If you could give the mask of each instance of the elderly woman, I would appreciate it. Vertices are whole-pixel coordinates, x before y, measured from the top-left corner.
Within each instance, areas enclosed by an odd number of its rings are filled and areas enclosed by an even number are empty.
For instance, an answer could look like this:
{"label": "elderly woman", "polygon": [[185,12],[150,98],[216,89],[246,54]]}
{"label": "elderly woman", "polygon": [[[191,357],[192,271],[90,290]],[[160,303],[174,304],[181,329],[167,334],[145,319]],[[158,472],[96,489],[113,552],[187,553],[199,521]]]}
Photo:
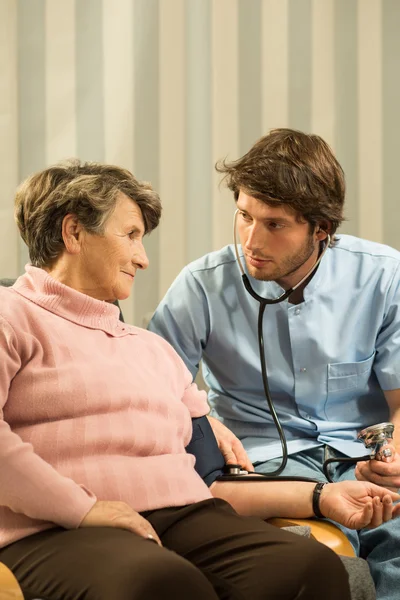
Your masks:
{"label": "elderly woman", "polygon": [[[197,389],[182,361],[169,345],[158,336],[121,322],[115,300],[128,298],[137,270],[149,266],[142,238],[157,226],[161,210],[158,196],[148,184],[138,182],[130,172],[113,166],[72,162],[37,173],[21,185],[16,195],[16,219],[22,236],[29,249],[31,263],[12,288],[0,290],[0,484],[0,558],[16,575],[27,599],[66,600],[205,599],[349,599],[346,571],[334,553],[320,544],[272,527],[255,517],[240,517],[225,499],[240,511],[265,518],[274,515],[311,516],[312,483],[265,483],[257,485],[214,482],[211,491],[194,469],[194,456],[184,451],[192,436],[192,419],[208,413],[205,394]],[[319,511],[352,527],[373,526],[397,513],[391,502],[399,496],[368,483],[348,482],[329,485],[321,492]]]}

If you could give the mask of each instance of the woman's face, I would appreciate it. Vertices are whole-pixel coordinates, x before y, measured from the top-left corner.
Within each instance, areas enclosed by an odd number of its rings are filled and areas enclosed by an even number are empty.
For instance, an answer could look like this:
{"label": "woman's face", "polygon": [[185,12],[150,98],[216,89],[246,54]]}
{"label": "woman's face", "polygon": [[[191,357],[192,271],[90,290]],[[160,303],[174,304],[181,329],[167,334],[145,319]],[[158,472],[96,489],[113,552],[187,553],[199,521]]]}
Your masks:
{"label": "woman's face", "polygon": [[85,232],[83,238],[79,259],[80,283],[81,291],[95,298],[106,301],[122,300],[127,298],[130,294],[135,275],[137,269],[146,269],[149,263],[143,244],[144,226],[142,214],[138,205],[128,197],[121,193],[117,201],[115,209],[107,221],[103,235],[96,235]]}

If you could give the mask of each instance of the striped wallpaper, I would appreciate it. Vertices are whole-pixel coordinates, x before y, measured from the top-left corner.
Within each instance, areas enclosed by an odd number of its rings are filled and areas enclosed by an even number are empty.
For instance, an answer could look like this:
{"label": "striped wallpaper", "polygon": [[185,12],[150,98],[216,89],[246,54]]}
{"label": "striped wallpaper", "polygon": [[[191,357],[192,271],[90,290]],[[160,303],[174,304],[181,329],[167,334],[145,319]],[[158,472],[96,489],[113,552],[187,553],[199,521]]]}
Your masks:
{"label": "striped wallpaper", "polygon": [[137,278],[132,298],[124,302],[124,314],[129,321],[140,325],[145,314],[152,311],[184,263],[230,242],[233,202],[228,192],[220,187],[212,165],[225,154],[235,159],[271,127],[288,126],[320,134],[333,146],[348,176],[347,222],[341,230],[389,244],[400,249],[400,212],[397,187],[400,131],[400,0],[0,0],[0,277],[21,274],[28,255],[18,238],[12,215],[13,192],[18,182],[31,173],[68,156],[111,162],[130,168],[138,177],[150,180],[161,194],[164,210],[161,227],[146,239],[151,267]]}

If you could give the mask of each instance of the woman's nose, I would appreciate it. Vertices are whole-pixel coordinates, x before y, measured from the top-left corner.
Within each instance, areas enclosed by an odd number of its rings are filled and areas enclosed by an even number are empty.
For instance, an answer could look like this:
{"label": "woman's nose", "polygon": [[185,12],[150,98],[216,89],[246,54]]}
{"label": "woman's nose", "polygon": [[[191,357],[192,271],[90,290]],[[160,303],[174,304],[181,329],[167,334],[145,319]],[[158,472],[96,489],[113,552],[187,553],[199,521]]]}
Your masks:
{"label": "woman's nose", "polygon": [[149,260],[147,256],[147,254],[144,248],[144,246],[141,251],[141,252],[136,255],[135,256],[133,260],[139,269],[146,269],[149,265]]}

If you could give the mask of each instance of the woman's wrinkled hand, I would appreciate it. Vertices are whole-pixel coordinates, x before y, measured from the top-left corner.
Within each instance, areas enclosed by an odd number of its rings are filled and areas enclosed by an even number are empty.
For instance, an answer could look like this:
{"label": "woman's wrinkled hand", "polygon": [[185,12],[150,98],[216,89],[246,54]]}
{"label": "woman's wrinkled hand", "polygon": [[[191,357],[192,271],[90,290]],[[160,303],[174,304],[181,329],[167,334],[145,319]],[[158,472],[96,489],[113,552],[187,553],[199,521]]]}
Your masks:
{"label": "woman's wrinkled hand", "polygon": [[81,522],[80,527],[112,527],[124,529],[131,531],[144,538],[155,541],[161,546],[163,546],[158,536],[149,521],[148,521],[124,502],[116,501],[97,501]]}
{"label": "woman's wrinkled hand", "polygon": [[218,444],[218,446],[225,459],[226,464],[240,464],[242,468],[248,471],[254,471],[254,468],[240,440],[220,421],[214,417],[208,416],[208,419],[212,428]]}
{"label": "woman's wrinkled hand", "polygon": [[321,492],[320,503],[320,510],[324,516],[341,524],[351,529],[374,528],[400,515],[400,504],[392,504],[400,499],[400,495],[370,482],[352,481],[344,481],[325,486]]}
{"label": "woman's wrinkled hand", "polygon": [[400,456],[396,451],[393,445],[388,444],[384,449],[392,449],[392,456],[388,457],[383,456],[381,460],[372,459],[368,461],[361,461],[356,464],[355,474],[358,481],[368,481],[384,487],[393,491],[397,491],[400,487]]}

